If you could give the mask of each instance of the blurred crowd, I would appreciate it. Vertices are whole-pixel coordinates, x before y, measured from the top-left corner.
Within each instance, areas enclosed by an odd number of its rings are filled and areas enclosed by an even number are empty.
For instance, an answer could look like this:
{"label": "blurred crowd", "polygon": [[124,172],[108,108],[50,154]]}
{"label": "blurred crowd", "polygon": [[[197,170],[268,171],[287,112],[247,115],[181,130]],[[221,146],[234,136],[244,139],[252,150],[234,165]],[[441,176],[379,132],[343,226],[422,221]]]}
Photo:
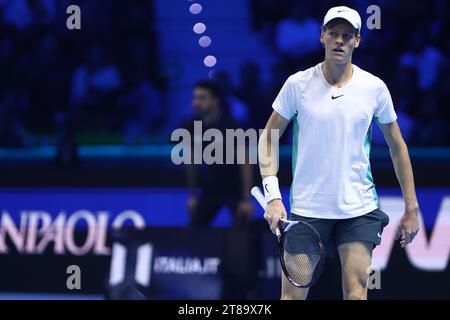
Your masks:
{"label": "blurred crowd", "polygon": [[[158,131],[162,116],[164,84],[158,73],[157,40],[154,23],[152,2],[147,0],[130,1],[50,0],[31,1],[23,0],[1,0],[0,5],[0,147],[16,147],[55,144],[60,145],[66,157],[71,157],[70,149],[74,147],[75,133],[89,132],[93,133],[112,132],[120,133],[119,143],[132,144],[139,140],[147,144],[151,138],[150,127]],[[81,9],[81,30],[69,30],[66,26],[66,21],[69,16],[66,12],[67,6],[77,4]]]}
{"label": "blurred crowd", "polygon": [[[161,74],[157,51],[158,43],[154,14],[153,2],[148,0],[123,1],[15,0],[0,0],[0,147],[15,147],[57,144],[66,158],[70,159],[75,146],[75,133],[92,132],[117,134],[117,142],[128,145],[154,143],[166,122],[164,109],[168,86]],[[413,145],[450,145],[449,121],[450,79],[450,4],[445,0],[422,1],[414,0],[406,3],[395,1],[376,1],[381,9],[381,29],[369,30],[365,27],[362,31],[363,43],[354,55],[354,63],[383,79],[390,89],[406,141]],[[275,53],[279,60],[271,68],[269,81],[261,81],[261,66],[250,61],[243,61],[238,85],[233,84],[227,72],[219,71],[212,76],[222,90],[229,113],[244,126],[262,128],[270,110],[270,104],[289,75],[320,62],[323,57],[323,50],[319,41],[321,19],[330,6],[345,4],[357,9],[361,14],[364,26],[369,14],[365,11],[370,4],[367,0],[344,1],[248,0],[252,14],[251,27]],[[66,28],[66,8],[71,4],[79,4],[83,9],[82,30],[74,32]],[[375,143],[382,143],[382,137],[375,135]]]}

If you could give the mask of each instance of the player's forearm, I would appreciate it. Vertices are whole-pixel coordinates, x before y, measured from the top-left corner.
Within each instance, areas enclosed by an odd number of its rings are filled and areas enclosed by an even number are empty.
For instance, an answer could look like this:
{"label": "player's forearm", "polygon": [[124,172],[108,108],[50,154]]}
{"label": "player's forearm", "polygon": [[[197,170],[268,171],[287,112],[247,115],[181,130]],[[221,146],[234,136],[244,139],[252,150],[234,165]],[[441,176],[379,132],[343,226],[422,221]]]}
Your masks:
{"label": "player's forearm", "polygon": [[279,138],[277,134],[270,134],[271,131],[266,128],[261,135],[258,145],[258,153],[259,165],[260,173],[263,179],[269,176],[276,176],[278,171],[279,156],[278,147],[278,143]]}
{"label": "player's forearm", "polygon": [[279,159],[279,140],[288,125],[290,121],[285,119],[274,110],[267,123],[265,128],[261,133],[258,145],[258,161],[261,175],[263,179],[269,176],[276,176],[278,171]]}
{"label": "player's forearm", "polygon": [[418,209],[418,203],[415,190],[413,172],[411,163],[406,144],[403,142],[394,145],[390,148],[390,152],[396,174],[398,180],[402,190],[403,196],[405,203],[405,208],[407,213],[417,213]]}

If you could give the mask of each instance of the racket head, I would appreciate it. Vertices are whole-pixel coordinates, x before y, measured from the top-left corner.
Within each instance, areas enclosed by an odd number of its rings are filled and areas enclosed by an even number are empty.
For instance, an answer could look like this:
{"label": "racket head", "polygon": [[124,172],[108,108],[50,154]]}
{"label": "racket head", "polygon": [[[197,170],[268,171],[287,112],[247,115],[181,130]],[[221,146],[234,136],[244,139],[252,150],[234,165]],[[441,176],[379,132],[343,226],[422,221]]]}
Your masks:
{"label": "racket head", "polygon": [[287,279],[295,286],[301,288],[308,288],[314,285],[318,280],[323,270],[325,259],[325,250],[319,234],[315,228],[308,223],[300,221],[296,221],[288,225],[288,227],[283,228],[279,238],[278,237],[279,256],[282,269]]}

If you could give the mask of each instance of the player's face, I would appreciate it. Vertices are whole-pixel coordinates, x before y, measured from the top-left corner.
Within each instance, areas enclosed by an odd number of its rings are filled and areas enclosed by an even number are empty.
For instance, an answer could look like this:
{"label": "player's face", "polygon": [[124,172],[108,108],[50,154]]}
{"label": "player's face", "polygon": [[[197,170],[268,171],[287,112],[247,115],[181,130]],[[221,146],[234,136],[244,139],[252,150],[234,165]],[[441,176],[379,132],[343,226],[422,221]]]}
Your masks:
{"label": "player's face", "polygon": [[195,88],[193,92],[192,105],[195,114],[198,115],[202,115],[206,114],[212,110],[216,105],[217,107],[217,98],[216,98],[212,95],[210,91],[204,88]]}
{"label": "player's face", "polygon": [[324,46],[325,50],[325,58],[332,61],[336,63],[346,63],[350,60],[352,56],[353,50],[359,46],[360,41],[360,37],[359,33],[355,34],[353,27],[348,23],[343,21],[344,22],[338,22],[326,28],[326,30],[321,32],[321,41]]}

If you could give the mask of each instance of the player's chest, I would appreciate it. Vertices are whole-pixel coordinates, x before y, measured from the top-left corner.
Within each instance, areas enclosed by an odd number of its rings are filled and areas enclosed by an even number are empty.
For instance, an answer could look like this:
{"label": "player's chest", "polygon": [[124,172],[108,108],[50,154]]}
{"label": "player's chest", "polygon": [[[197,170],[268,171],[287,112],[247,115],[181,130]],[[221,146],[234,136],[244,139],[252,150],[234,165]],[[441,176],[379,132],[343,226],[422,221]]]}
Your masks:
{"label": "player's chest", "polygon": [[299,115],[305,120],[327,124],[325,123],[340,121],[351,125],[354,122],[371,122],[372,120],[375,107],[375,101],[370,95],[366,94],[362,91],[358,91],[335,88],[331,88],[324,90],[310,92],[304,95],[302,102],[299,106]]}

